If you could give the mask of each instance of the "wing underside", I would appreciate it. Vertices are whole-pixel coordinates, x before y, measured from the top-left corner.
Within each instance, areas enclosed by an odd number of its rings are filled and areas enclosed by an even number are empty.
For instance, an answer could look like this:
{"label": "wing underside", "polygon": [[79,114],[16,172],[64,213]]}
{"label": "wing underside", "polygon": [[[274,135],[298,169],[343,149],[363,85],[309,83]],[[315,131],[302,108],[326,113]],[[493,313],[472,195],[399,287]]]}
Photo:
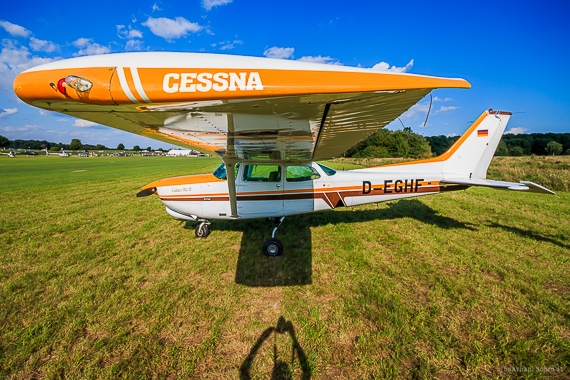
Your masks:
{"label": "wing underside", "polygon": [[234,101],[215,101],[115,107],[112,113],[98,110],[65,110],[59,111],[74,117],[84,119],[175,145],[218,154],[232,160],[271,161],[307,161],[327,159],[338,156],[355,144],[391,122],[426,95],[432,89],[422,89],[394,92],[360,93],[329,95],[295,96]]}

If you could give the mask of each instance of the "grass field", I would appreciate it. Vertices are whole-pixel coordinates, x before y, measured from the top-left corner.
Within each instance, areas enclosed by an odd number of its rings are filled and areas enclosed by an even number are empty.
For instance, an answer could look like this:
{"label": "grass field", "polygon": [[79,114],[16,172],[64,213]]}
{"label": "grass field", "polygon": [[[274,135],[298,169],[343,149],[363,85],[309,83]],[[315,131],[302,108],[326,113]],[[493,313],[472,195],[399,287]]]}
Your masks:
{"label": "grass field", "polygon": [[[558,191],[559,197],[478,189],[287,218],[277,235],[285,245],[285,256],[273,259],[261,256],[261,245],[272,228],[264,221],[214,222],[209,239],[195,239],[194,225],[169,218],[157,197],[135,198],[140,186],[163,177],[211,171],[220,162],[214,158],[119,157],[110,158],[0,157],[0,378],[77,378],[336,379],[406,378],[570,378],[570,192]],[[490,173],[496,179],[518,167],[524,177],[527,158],[494,160]],[[545,160],[539,173],[552,172],[568,185],[568,159]],[[349,169],[353,163],[341,161],[331,164]]]}

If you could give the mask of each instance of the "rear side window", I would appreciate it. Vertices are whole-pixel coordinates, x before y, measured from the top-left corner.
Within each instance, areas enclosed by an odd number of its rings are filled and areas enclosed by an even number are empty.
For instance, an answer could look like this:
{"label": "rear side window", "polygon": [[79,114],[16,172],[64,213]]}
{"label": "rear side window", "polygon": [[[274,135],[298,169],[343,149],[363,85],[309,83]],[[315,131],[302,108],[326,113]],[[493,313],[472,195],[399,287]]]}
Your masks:
{"label": "rear side window", "polygon": [[322,170],[329,176],[332,176],[337,173],[336,172],[335,170],[319,163],[317,163]]}
{"label": "rear side window", "polygon": [[320,178],[320,175],[310,166],[288,166],[286,170],[286,182],[295,182],[308,181]]}

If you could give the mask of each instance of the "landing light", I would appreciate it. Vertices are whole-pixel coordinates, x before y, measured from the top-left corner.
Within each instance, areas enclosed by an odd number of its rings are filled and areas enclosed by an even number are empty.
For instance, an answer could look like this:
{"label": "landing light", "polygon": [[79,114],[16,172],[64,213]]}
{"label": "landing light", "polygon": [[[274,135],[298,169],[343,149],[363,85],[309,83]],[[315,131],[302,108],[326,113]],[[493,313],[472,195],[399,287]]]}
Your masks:
{"label": "landing light", "polygon": [[86,79],[76,76],[71,75],[66,77],[65,81],[66,85],[67,85],[79,92],[86,92],[90,90],[92,86],[92,82]]}

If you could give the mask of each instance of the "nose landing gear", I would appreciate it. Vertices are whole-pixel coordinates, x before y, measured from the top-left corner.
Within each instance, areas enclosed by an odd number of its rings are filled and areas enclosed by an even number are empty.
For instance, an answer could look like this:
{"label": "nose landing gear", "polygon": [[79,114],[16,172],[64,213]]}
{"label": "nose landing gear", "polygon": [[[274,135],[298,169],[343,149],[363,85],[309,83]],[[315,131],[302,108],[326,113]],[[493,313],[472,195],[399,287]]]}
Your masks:
{"label": "nose landing gear", "polygon": [[270,239],[266,240],[263,246],[263,252],[266,256],[275,257],[282,255],[283,251],[283,245],[279,240],[274,237],[278,229],[284,220],[285,216],[278,219],[274,219],[276,223],[272,233],[272,237]]}
{"label": "nose landing gear", "polygon": [[209,228],[210,222],[206,220],[204,220],[196,227],[195,232],[195,234],[197,238],[206,238],[208,237],[210,233],[210,229]]}

